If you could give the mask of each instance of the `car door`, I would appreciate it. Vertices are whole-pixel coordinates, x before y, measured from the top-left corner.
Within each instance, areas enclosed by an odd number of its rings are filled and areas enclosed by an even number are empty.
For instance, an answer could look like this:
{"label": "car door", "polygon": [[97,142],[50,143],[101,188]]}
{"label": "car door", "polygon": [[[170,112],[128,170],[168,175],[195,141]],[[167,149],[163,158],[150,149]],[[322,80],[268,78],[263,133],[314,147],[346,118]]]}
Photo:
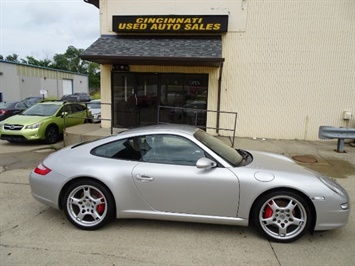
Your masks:
{"label": "car door", "polygon": [[84,105],[73,103],[75,104],[68,104],[67,106],[71,108],[67,117],[67,127],[76,125],[81,124],[84,122],[86,115],[86,109]]}
{"label": "car door", "polygon": [[210,169],[199,169],[195,166],[198,159],[209,155],[205,151],[188,139],[179,136],[171,135],[151,135],[141,137],[135,142],[140,145],[141,157],[140,161],[132,171],[132,178],[137,188],[146,202],[153,208],[158,211],[202,215],[230,217],[235,217],[237,212],[239,197],[239,183],[238,179],[229,169],[222,167],[217,167]]}

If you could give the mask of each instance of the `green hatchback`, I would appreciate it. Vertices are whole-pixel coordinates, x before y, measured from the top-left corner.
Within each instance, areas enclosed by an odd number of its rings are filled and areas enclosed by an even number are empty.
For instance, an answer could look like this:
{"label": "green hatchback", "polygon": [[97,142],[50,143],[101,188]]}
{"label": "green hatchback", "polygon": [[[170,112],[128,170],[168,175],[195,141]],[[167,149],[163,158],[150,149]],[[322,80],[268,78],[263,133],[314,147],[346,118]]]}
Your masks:
{"label": "green hatchback", "polygon": [[22,112],[21,114],[13,116],[1,122],[0,129],[0,139],[9,141],[10,142],[22,142],[44,140],[47,144],[52,144],[57,142],[65,127],[68,127],[92,121],[92,117],[90,112],[85,105],[78,103],[67,103],[60,101],[54,101],[52,102],[45,102],[39,103]]}

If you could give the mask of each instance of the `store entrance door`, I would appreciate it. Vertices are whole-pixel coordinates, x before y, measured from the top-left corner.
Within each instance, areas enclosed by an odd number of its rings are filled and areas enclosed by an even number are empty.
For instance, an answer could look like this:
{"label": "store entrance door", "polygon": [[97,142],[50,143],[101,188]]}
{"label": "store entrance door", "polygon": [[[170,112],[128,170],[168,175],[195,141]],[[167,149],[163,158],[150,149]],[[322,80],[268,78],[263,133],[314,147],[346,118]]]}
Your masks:
{"label": "store entrance door", "polygon": [[141,125],[155,124],[157,120],[156,116],[158,100],[157,91],[158,93],[158,76],[155,74],[151,74],[137,75],[133,73],[113,73],[113,93],[112,98],[114,127],[122,127],[129,128]]}
{"label": "store entrance door", "polygon": [[[158,74],[148,73],[112,72],[112,85],[113,83],[112,93],[113,123],[114,127],[120,127],[129,128],[142,125],[156,124],[158,117],[158,106],[178,107],[175,109],[167,108],[162,115],[166,119],[162,122],[171,123],[177,123],[186,124],[189,120],[191,111],[185,112],[177,108],[186,108],[207,109],[208,74],[166,74],[162,73]],[[206,124],[206,117],[204,116],[202,120],[202,126]]]}

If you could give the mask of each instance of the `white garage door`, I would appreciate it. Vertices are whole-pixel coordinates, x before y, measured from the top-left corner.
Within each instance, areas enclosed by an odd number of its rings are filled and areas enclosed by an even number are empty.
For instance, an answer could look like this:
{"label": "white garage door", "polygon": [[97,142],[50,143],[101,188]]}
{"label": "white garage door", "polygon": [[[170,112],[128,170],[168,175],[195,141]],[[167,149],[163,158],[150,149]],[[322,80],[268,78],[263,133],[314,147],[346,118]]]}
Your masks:
{"label": "white garage door", "polygon": [[72,94],[73,94],[73,82],[72,80],[64,79],[63,80],[63,95]]}

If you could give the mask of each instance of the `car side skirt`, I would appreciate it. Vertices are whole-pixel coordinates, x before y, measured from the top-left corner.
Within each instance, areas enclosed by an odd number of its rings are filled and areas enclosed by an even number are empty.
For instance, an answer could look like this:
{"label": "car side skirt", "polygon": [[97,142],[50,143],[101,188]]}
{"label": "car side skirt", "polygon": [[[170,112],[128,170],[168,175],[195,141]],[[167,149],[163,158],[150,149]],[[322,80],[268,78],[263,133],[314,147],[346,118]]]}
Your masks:
{"label": "car side skirt", "polygon": [[223,217],[203,215],[190,214],[174,213],[154,211],[137,211],[131,210],[133,211],[125,211],[119,212],[117,218],[120,219],[145,219],[162,220],[184,222],[204,223],[213,224],[233,225],[242,226],[248,226],[249,222],[248,219],[239,218],[231,217]]}

